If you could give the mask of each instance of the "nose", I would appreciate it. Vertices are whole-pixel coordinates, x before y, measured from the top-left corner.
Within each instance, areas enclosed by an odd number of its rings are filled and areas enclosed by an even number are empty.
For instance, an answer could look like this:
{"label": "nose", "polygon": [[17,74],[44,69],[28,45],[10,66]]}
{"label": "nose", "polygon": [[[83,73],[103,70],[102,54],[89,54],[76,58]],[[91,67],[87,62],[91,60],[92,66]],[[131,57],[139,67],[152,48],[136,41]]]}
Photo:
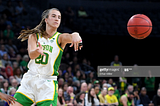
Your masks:
{"label": "nose", "polygon": [[58,21],[58,15],[55,19],[55,21]]}

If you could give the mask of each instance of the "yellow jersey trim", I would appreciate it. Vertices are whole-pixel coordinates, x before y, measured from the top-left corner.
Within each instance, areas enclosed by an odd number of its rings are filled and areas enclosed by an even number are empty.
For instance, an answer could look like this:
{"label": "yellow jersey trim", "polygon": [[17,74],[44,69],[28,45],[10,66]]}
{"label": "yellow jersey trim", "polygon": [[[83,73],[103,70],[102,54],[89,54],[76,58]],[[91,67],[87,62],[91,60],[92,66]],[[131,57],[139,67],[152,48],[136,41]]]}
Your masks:
{"label": "yellow jersey trim", "polygon": [[37,42],[38,42],[39,36],[39,34],[36,34],[37,38]]}
{"label": "yellow jersey trim", "polygon": [[56,32],[53,36],[48,39],[52,39],[58,32]]}

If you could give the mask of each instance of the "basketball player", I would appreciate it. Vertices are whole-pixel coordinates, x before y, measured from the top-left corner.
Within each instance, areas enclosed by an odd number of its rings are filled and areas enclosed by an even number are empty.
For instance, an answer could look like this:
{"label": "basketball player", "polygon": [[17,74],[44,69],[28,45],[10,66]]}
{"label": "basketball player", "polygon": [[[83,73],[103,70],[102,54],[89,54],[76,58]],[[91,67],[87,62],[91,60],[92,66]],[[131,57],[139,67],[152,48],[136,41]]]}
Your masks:
{"label": "basketball player", "polygon": [[59,10],[55,8],[50,9],[46,10],[42,13],[42,19],[39,25],[37,25],[34,29],[28,30],[22,30],[19,38],[20,40],[21,37],[22,41],[28,39],[28,53],[31,59],[28,65],[29,70],[26,74],[25,73],[21,82],[21,85],[17,91],[14,97],[17,99],[15,104],[9,106],[31,106],[31,104],[35,103],[39,106],[57,106],[58,86],[57,79],[58,73],[58,69],[60,64],[63,51],[67,43],[71,43],[70,47],[74,46],[74,50],[77,51],[79,50],[77,49],[81,49],[82,45],[78,46],[82,41],[81,37],[80,37],[79,33],[75,32],[71,34],[65,33],[62,34],[56,31],[59,26],[61,21],[61,14]]}
{"label": "basketball player", "polygon": [[1,99],[5,101],[9,104],[10,101],[11,103],[11,104],[15,102],[14,100],[17,100],[15,98],[9,95],[5,94],[4,94],[0,92],[0,99]]}

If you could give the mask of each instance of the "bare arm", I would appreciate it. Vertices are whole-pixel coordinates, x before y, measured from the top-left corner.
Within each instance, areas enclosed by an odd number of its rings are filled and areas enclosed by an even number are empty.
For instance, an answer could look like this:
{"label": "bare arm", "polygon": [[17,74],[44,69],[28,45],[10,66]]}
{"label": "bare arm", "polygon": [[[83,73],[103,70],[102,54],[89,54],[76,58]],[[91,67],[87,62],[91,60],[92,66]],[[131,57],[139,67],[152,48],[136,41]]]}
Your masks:
{"label": "bare arm", "polygon": [[40,44],[39,42],[38,45],[39,43],[39,47],[37,47],[37,43],[37,39],[35,34],[31,34],[28,39],[28,53],[30,58],[33,59],[37,58],[40,54],[43,55],[45,55],[43,53],[43,49],[41,45]]}
{"label": "bare arm", "polygon": [[108,105],[114,105],[118,106],[118,102],[114,103],[108,103]]}
{"label": "bare arm", "polygon": [[9,104],[10,101],[12,105],[14,102],[15,104],[15,100],[17,100],[13,97],[9,95],[5,94],[4,94],[0,92],[0,97],[3,101],[4,100]]}
{"label": "bare arm", "polygon": [[134,104],[134,100],[132,100],[132,106],[136,106]]}
{"label": "bare arm", "polygon": [[124,96],[123,95],[120,99],[120,100],[123,105],[123,106],[127,106],[127,98]]}
{"label": "bare arm", "polygon": [[[74,50],[77,51],[78,51],[78,48],[79,44],[82,40],[79,34],[80,33],[75,32],[71,34],[65,33],[64,33],[60,35],[58,41],[60,45],[61,43],[61,46],[64,50],[65,45],[68,43],[73,43],[69,46],[72,47],[74,44]],[[83,46],[80,46],[80,50],[81,48]]]}

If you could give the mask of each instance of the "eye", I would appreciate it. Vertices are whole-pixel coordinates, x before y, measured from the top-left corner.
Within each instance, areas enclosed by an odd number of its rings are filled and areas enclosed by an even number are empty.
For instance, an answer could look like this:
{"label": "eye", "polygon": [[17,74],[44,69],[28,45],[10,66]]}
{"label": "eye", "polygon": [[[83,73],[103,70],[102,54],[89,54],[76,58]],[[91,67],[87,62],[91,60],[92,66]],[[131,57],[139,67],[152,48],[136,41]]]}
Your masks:
{"label": "eye", "polygon": [[61,19],[61,16],[58,16],[58,19]]}

